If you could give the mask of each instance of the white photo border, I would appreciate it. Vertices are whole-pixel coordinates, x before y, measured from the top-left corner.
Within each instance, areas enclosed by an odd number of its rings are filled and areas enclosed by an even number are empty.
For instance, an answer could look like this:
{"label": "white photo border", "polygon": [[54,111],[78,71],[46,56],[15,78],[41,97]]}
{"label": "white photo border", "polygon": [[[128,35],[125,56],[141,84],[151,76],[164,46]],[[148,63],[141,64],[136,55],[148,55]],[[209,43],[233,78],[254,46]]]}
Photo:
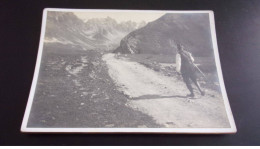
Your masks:
{"label": "white photo border", "polygon": [[[227,134],[236,133],[237,131],[235,123],[233,116],[228,99],[224,83],[221,66],[218,50],[216,34],[214,16],[214,12],[210,10],[197,11],[177,11],[155,10],[124,10],[102,9],[72,9],[50,8],[45,8],[43,12],[40,40],[36,64],[34,74],[33,80],[23,120],[21,128],[21,132],[28,133],[171,133],[176,133],[199,134]],[[210,27],[213,47],[216,66],[222,95],[228,119],[230,124],[230,128],[28,128],[27,125],[32,105],[34,97],[38,79],[42,56],[44,39],[45,35],[46,26],[47,18],[47,11],[74,12],[127,12],[158,13],[208,13],[209,15]]]}

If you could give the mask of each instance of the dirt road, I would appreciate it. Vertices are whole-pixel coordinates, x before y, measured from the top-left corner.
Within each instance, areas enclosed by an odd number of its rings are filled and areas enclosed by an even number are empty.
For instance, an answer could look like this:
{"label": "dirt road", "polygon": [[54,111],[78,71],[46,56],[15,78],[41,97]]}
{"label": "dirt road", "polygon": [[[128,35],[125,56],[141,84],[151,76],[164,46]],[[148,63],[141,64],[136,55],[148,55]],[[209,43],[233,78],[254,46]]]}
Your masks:
{"label": "dirt road", "polygon": [[131,61],[127,58],[114,56],[116,54],[107,54],[102,57],[109,69],[109,74],[117,86],[117,89],[129,97],[127,102],[127,106],[146,114],[152,117],[157,123],[166,127],[171,127],[194,128],[205,127],[209,128],[230,127],[226,114],[221,94],[215,91],[207,89],[207,96],[201,96],[196,92],[196,99],[187,99],[185,96],[188,92],[184,83],[180,80],[174,77],[169,77],[146,67],[136,62]]}

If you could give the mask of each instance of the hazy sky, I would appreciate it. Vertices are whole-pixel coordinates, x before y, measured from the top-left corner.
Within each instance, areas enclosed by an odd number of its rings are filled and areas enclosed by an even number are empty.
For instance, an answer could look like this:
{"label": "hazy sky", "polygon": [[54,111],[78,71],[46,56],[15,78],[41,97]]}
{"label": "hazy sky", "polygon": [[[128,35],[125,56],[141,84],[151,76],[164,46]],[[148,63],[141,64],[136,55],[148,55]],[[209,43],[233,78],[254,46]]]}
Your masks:
{"label": "hazy sky", "polygon": [[85,21],[92,18],[103,18],[110,17],[114,19],[119,23],[123,21],[128,21],[130,20],[136,22],[140,22],[142,21],[149,22],[153,21],[157,19],[166,13],[157,12],[159,13],[136,12],[74,12],[75,15]]}

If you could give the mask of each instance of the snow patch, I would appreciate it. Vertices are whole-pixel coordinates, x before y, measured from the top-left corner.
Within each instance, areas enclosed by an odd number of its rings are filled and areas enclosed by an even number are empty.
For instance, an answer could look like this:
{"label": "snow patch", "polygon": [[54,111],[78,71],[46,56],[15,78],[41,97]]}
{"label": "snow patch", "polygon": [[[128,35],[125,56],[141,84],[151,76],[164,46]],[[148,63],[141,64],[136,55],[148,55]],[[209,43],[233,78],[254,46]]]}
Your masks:
{"label": "snow patch", "polygon": [[65,67],[65,70],[71,74],[75,75],[75,76],[79,75],[77,74],[80,73],[84,67],[88,66],[87,62],[88,62],[87,58],[82,56],[81,59],[81,63],[79,63],[68,65]]}
{"label": "snow patch", "polygon": [[70,41],[64,40],[60,40],[56,38],[52,37],[54,38],[45,38],[44,41],[46,43],[56,43],[54,42],[64,44],[66,45],[69,44],[76,45],[74,44]]}

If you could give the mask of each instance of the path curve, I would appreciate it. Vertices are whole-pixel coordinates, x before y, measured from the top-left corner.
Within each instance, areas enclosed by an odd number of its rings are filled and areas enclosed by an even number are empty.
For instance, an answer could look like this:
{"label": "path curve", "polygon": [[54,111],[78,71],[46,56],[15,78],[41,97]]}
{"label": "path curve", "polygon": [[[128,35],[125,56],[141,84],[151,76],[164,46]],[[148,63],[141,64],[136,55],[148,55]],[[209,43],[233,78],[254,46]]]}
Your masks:
{"label": "path curve", "polygon": [[176,78],[165,76],[162,74],[146,67],[136,62],[131,61],[125,58],[116,58],[114,54],[109,53],[104,55],[102,59],[106,62],[110,76],[114,81],[118,87],[118,90],[122,91],[129,99],[127,105],[132,108],[140,111],[154,118],[157,123],[166,127],[183,128],[225,128],[230,127],[226,114],[222,96],[218,93],[211,90],[207,90],[207,96],[199,96],[195,99],[187,99],[184,95],[189,94],[184,83]]}

